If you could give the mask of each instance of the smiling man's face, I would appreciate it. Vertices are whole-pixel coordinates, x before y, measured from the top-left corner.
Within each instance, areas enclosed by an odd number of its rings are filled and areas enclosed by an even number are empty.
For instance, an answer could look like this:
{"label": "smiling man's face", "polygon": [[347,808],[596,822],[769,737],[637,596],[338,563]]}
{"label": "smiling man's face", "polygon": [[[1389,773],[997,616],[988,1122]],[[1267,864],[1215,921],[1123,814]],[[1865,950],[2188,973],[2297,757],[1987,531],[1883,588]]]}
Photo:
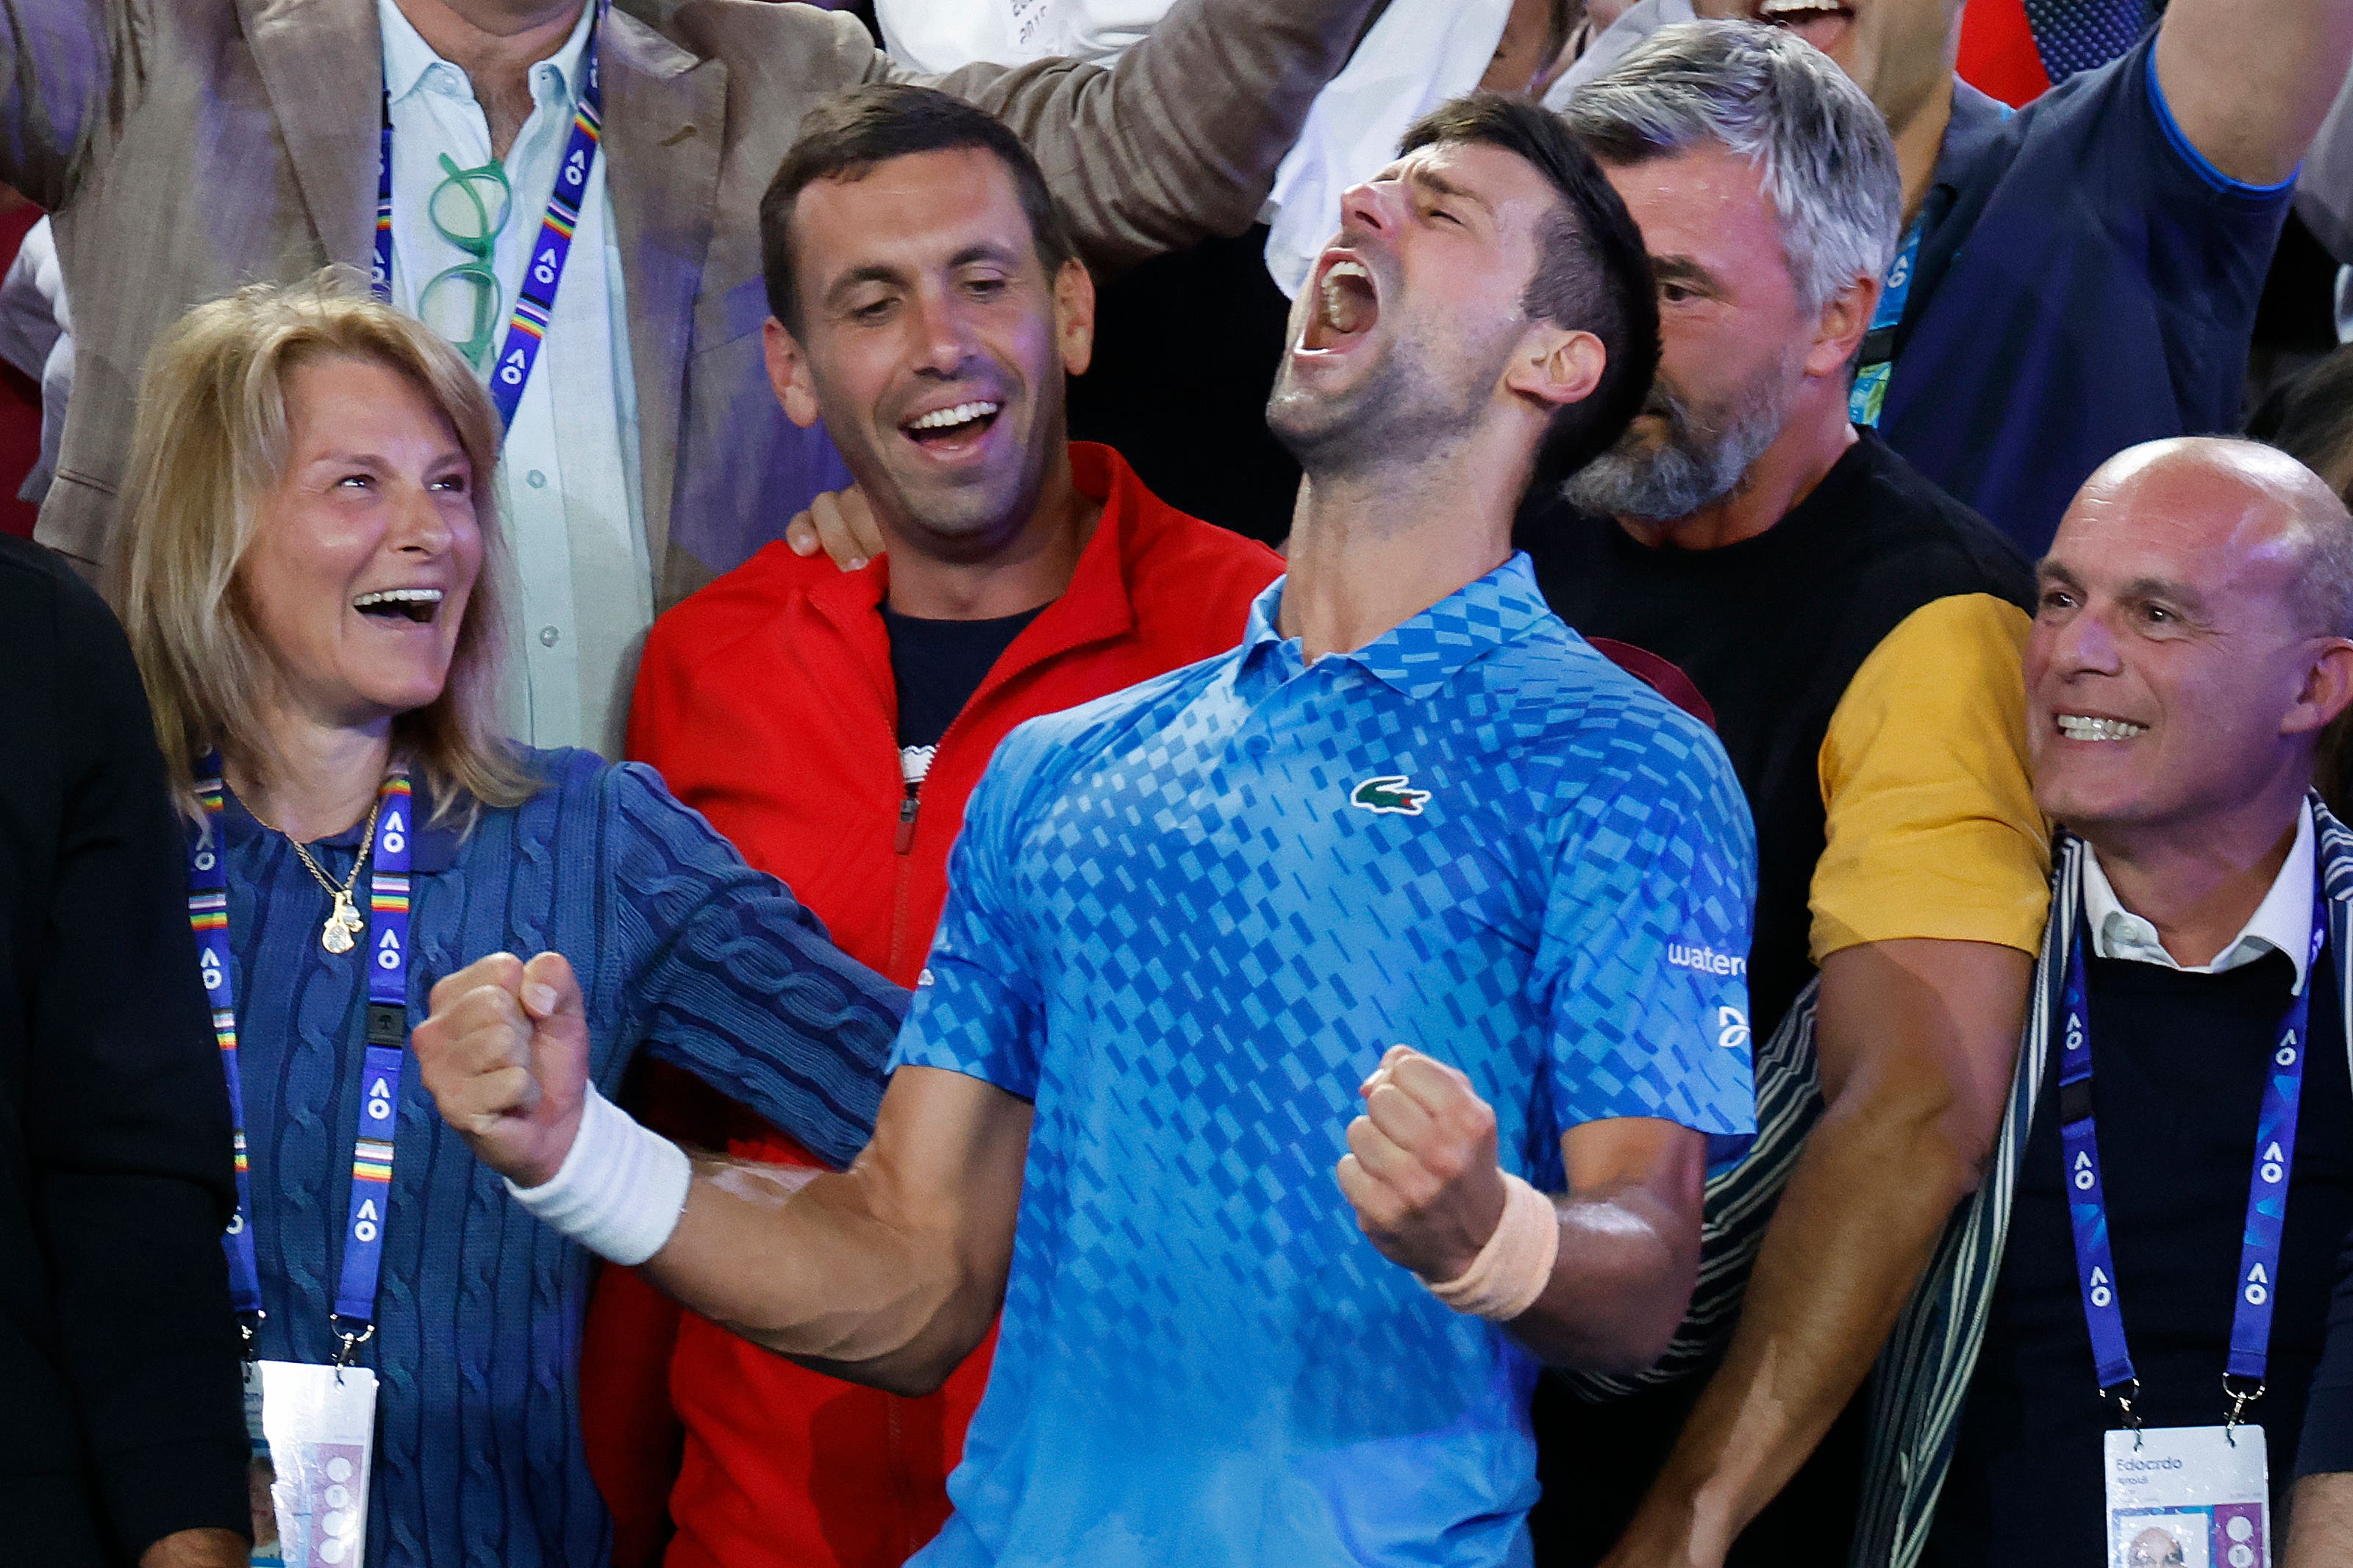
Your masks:
{"label": "smiling man's face", "polygon": [[2070,508],[2039,571],[2038,607],[2025,658],[2030,752],[2041,809],[2088,837],[2192,825],[2269,795],[2284,770],[2297,765],[2327,716],[2312,712],[2306,685],[2317,652],[2329,641],[2296,588],[2307,559],[2293,504],[2275,485],[2198,453],[2198,444],[2166,443],[2126,454],[2096,474]]}
{"label": "smiling man's face", "polygon": [[817,179],[798,195],[793,215],[793,258],[802,319],[795,334],[770,321],[772,372],[788,413],[805,424],[820,415],[893,545],[950,559],[979,559],[994,552],[1025,524],[1034,509],[1056,446],[1066,439],[1064,374],[1084,371],[1092,342],[1092,293],[1082,267],[1048,273],[1010,173],[992,152],[961,148],[893,157],[852,178]]}
{"label": "smiling man's face", "polygon": [[1757,21],[1788,28],[1825,52],[1872,98],[1892,127],[1905,126],[1935,92],[1949,92],[1954,48],[1964,0],[1695,0],[1695,11],[1704,18]]}

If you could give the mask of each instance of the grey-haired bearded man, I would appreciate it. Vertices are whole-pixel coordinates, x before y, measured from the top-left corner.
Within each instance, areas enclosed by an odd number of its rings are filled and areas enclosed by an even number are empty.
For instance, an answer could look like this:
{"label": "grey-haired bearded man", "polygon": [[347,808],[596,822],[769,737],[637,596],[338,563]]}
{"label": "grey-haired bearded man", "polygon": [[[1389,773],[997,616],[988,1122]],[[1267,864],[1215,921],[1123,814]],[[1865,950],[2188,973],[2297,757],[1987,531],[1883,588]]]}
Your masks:
{"label": "grey-haired bearded man", "polygon": [[1856,1421],[1837,1424],[1991,1143],[2043,916],[2048,851],[2025,773],[2018,670],[2031,588],[2026,565],[1997,533],[1849,418],[1848,388],[1896,240],[1902,199],[1896,156],[1872,101],[1827,58],[1788,32],[1740,22],[1667,27],[1573,97],[1566,112],[1641,227],[1658,284],[1663,356],[1648,405],[1616,446],[1523,513],[1519,536],[1556,610],[1580,631],[1642,647],[1682,666],[1709,702],[1759,827],[1757,938],[1748,959],[1760,1102],[1759,1147],[1710,1183],[1711,1254],[1693,1315],[1666,1362],[1641,1380],[1577,1379],[1539,1394],[1547,1494],[1534,1521],[1553,1562],[1622,1564],[1833,1562],[1852,1515],[1860,1465]]}

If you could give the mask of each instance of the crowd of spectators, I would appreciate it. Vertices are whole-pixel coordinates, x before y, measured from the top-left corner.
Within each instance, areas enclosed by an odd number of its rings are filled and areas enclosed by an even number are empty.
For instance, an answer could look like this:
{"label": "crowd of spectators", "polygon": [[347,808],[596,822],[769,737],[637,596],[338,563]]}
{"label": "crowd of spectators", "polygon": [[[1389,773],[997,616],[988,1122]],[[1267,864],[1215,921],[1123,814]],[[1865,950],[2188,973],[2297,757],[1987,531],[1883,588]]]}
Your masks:
{"label": "crowd of spectators", "polygon": [[2353,1560],[2353,0],[58,0],[0,11],[0,632],[12,769],[0,824],[0,1526],[25,1560],[60,1564],[830,1568],[1356,1564],[1600,1568],[2330,1568]]}

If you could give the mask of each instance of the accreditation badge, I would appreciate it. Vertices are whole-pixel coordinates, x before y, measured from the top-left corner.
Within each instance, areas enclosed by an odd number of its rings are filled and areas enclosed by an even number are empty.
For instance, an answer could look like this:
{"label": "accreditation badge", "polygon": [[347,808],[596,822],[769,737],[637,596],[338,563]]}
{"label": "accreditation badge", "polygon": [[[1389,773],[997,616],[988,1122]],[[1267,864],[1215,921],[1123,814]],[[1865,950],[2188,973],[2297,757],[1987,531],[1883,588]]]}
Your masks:
{"label": "accreditation badge", "polygon": [[2271,1568],[2267,1461],[2263,1433],[2257,1425],[2108,1431],[2104,1443],[2109,1568]]}
{"label": "accreditation badge", "polygon": [[377,1379],[368,1369],[266,1361],[248,1363],[245,1370],[247,1422],[253,1447],[251,1479],[256,1543],[249,1560],[254,1568],[355,1568],[363,1562]]}

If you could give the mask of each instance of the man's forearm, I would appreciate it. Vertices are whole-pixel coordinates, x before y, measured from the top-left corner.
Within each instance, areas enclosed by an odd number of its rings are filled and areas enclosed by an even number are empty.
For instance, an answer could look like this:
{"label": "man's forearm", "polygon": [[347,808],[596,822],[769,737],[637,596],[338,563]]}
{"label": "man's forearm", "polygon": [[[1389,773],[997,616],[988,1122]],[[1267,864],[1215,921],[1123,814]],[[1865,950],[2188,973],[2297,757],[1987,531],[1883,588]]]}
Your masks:
{"label": "man's forearm", "polygon": [[1558,1198],[1560,1246],[1550,1282],[1534,1306],[1509,1324],[1511,1332],[1549,1365],[1599,1373],[1630,1373],[1646,1368],[1663,1352],[1686,1310],[1696,1279],[1698,1257],[1695,1237],[1683,1237],[1677,1215],[1637,1187],[1614,1195]]}
{"label": "man's forearm", "polygon": [[1210,236],[1239,233],[1256,218],[1282,160],[1294,144],[1315,97],[1344,64],[1384,0],[1181,0],[1110,72],[1049,61],[1008,73],[996,67],[969,66],[941,84],[989,108],[1017,131],[1036,153],[1091,264],[1112,271]]}
{"label": "man's forearm", "polygon": [[1804,1463],[1867,1374],[1957,1204],[1974,1188],[2000,1128],[2032,970],[2028,953],[1977,942],[1905,940],[1865,944],[1834,953],[1824,962],[1815,1037],[1828,1108],[1808,1139],[1768,1226],[1725,1359],[1701,1397],[1665,1467],[1612,1561],[1613,1565],[1718,1563],[1732,1541]]}
{"label": "man's forearm", "polygon": [[920,1394],[937,1385],[984,1336],[1002,1293],[1003,1279],[965,1264],[956,1237],[905,1228],[879,1214],[871,1176],[710,1161],[700,1164],[678,1229],[641,1271],[682,1304],[760,1345],[830,1375],[902,1394]]}
{"label": "man's forearm", "polygon": [[1876,1107],[1852,1103],[1831,1111],[1813,1131],[1768,1226],[1725,1360],[1709,1384],[1620,1552],[1625,1562],[1713,1563],[1810,1456],[1867,1373],[1974,1171],[1917,1122],[1875,1121]]}

